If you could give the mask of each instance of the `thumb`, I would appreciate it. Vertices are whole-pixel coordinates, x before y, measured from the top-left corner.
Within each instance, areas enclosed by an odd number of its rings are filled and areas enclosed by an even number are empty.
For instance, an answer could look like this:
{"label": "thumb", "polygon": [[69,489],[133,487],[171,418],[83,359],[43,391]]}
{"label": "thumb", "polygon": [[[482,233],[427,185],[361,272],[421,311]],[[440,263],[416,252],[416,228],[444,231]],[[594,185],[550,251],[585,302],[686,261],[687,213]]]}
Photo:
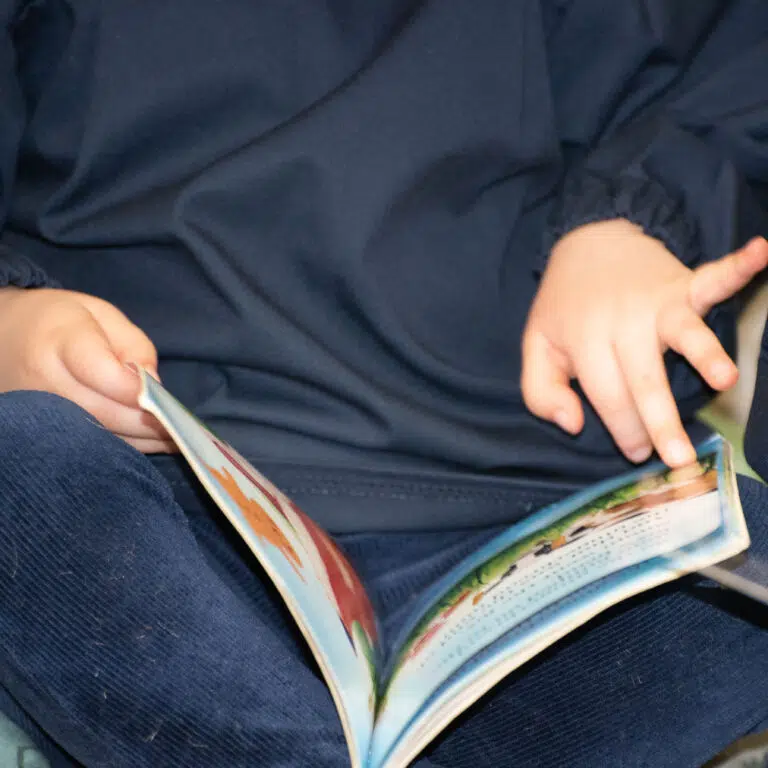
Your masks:
{"label": "thumb", "polygon": [[582,429],[584,419],[582,405],[577,395],[570,386],[569,364],[565,355],[553,347],[546,337],[538,331],[529,329],[523,335],[521,389],[525,405],[532,413],[540,418],[554,422],[569,434],[576,434]]}
{"label": "thumb", "polygon": [[147,335],[122,312],[116,306],[92,296],[86,296],[84,303],[90,313],[103,330],[115,354],[123,363],[131,362],[155,372],[157,368],[157,353],[154,345]]}
{"label": "thumb", "polygon": [[137,374],[124,364],[130,361],[146,368],[156,376],[157,353],[150,339],[121,312],[114,306],[99,299],[83,296],[81,300],[87,312],[87,327],[80,333],[69,338],[61,352],[62,360],[70,373],[80,383],[112,400],[135,408],[140,387]]}
{"label": "thumb", "polygon": [[695,270],[689,289],[690,304],[701,317],[705,316],[714,306],[728,299],[744,287],[768,265],[768,241],[761,237],[755,237],[740,249],[714,262],[702,266]]}

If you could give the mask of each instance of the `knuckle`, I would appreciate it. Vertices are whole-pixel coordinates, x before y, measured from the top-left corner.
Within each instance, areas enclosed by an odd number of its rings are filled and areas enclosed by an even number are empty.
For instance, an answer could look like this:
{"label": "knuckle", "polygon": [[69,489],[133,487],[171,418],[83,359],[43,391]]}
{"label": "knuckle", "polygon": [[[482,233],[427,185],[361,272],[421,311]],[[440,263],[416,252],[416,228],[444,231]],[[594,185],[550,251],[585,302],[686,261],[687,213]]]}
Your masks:
{"label": "knuckle", "polygon": [[642,439],[643,430],[633,403],[619,393],[612,392],[594,398],[593,403],[601,418],[615,440],[622,448],[633,443],[636,439]]}
{"label": "knuckle", "polygon": [[29,346],[21,357],[18,364],[18,373],[24,381],[47,389],[51,382],[58,358],[54,345],[49,342]]}
{"label": "knuckle", "polygon": [[706,326],[700,317],[689,313],[681,314],[678,323],[678,332],[682,339],[694,342],[702,337],[702,334],[706,335]]}
{"label": "knuckle", "polygon": [[705,360],[718,354],[720,347],[719,345],[706,328],[701,327],[695,328],[692,327],[685,330],[681,337],[680,349],[679,351],[695,363]]}
{"label": "knuckle", "polygon": [[638,408],[642,415],[642,419],[647,428],[651,430],[655,428],[658,424],[663,424],[668,417],[669,408],[664,386],[653,386],[641,394],[637,395]]}
{"label": "knuckle", "polygon": [[643,432],[631,436],[622,442],[616,441],[623,452],[631,459],[636,461],[645,459],[650,455],[652,448],[652,442],[647,433]]}
{"label": "knuckle", "polygon": [[551,418],[557,404],[553,395],[552,389],[535,371],[529,370],[522,375],[521,380],[521,392],[524,404],[531,413],[540,418]]}
{"label": "knuckle", "polygon": [[642,401],[651,398],[659,389],[663,387],[663,382],[660,381],[656,372],[646,366],[635,371],[630,380],[630,386],[636,400]]}
{"label": "knuckle", "polygon": [[685,307],[674,305],[665,309],[664,314],[660,316],[660,332],[665,341],[676,348],[689,346],[706,327],[700,317]]}
{"label": "knuckle", "polygon": [[630,406],[628,401],[617,388],[602,385],[594,389],[590,397],[595,407],[600,413],[604,421],[609,421],[613,423],[619,423],[629,410]]}
{"label": "knuckle", "polygon": [[650,443],[650,439],[647,432],[641,428],[635,426],[623,429],[618,429],[612,433],[616,443],[622,451],[630,457],[637,453],[646,451]]}
{"label": "knuckle", "polygon": [[521,389],[524,403],[530,412],[539,417],[544,417],[548,415],[548,399],[539,386],[538,386],[528,378],[523,378]]}
{"label": "knuckle", "polygon": [[677,302],[668,302],[661,307],[659,311],[657,326],[669,335],[673,335],[678,331],[684,320],[684,317],[687,313],[686,308]]}

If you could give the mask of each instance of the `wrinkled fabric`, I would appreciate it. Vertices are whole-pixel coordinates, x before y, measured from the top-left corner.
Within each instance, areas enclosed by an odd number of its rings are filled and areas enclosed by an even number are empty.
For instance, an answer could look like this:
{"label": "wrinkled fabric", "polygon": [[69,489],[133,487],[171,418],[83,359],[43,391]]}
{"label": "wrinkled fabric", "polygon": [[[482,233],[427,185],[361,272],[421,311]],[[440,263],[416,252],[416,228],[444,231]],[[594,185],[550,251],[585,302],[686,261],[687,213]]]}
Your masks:
{"label": "wrinkled fabric", "polygon": [[[446,0],[400,0],[257,3],[238,0],[138,4],[129,0],[0,0],[0,235],[0,281],[35,287],[52,282],[103,297],[120,307],[158,345],[162,379],[185,404],[249,457],[308,468],[328,485],[328,468],[399,474],[420,471],[581,483],[627,468],[597,416],[589,409],[583,434],[574,439],[532,417],[523,406],[519,383],[521,330],[552,239],[589,220],[622,216],[638,222],[690,265],[719,256],[766,227],[768,6],[763,0],[707,1],[490,0],[477,4]],[[709,393],[691,369],[678,361],[669,372],[684,418],[689,419]],[[330,521],[339,530],[375,529],[383,523],[341,498]],[[412,525],[423,528],[453,525],[435,510],[413,512]],[[733,348],[732,307],[712,320],[727,348]]]}

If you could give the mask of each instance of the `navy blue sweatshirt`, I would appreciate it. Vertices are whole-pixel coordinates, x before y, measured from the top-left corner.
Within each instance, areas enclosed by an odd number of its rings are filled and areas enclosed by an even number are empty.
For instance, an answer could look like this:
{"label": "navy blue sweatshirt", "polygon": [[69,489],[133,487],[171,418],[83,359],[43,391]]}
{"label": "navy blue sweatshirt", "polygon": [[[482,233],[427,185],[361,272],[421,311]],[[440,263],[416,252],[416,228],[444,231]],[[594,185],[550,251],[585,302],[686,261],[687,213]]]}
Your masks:
{"label": "navy blue sweatshirt", "polygon": [[[54,284],[104,297],[124,311],[157,345],[163,382],[216,431],[253,459],[333,529],[459,525],[514,518],[547,495],[626,466],[591,410],[582,436],[573,439],[526,413],[520,393],[520,337],[539,272],[554,238],[582,223],[621,215],[641,225],[689,264],[713,258],[768,228],[768,2],[764,0],[277,0],[0,0],[0,283],[31,287]],[[673,385],[686,417],[700,404],[705,389],[686,365],[672,365]],[[718,329],[729,336],[726,315]]]}

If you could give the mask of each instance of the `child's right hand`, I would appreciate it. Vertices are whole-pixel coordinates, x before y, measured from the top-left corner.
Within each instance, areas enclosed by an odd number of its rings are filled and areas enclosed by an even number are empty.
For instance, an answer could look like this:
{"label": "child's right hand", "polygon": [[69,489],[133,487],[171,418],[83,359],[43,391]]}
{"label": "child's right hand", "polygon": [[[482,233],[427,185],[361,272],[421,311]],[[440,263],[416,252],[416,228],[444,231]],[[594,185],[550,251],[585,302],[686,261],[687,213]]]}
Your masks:
{"label": "child's right hand", "polygon": [[89,412],[110,431],[144,453],[174,452],[176,448],[162,426],[149,414],[138,407],[139,378],[124,364],[131,361],[156,373],[157,353],[150,339],[121,312],[106,301],[81,293],[55,289],[37,289],[29,290],[7,287],[0,290],[0,392],[23,389],[47,391],[69,399]]}

